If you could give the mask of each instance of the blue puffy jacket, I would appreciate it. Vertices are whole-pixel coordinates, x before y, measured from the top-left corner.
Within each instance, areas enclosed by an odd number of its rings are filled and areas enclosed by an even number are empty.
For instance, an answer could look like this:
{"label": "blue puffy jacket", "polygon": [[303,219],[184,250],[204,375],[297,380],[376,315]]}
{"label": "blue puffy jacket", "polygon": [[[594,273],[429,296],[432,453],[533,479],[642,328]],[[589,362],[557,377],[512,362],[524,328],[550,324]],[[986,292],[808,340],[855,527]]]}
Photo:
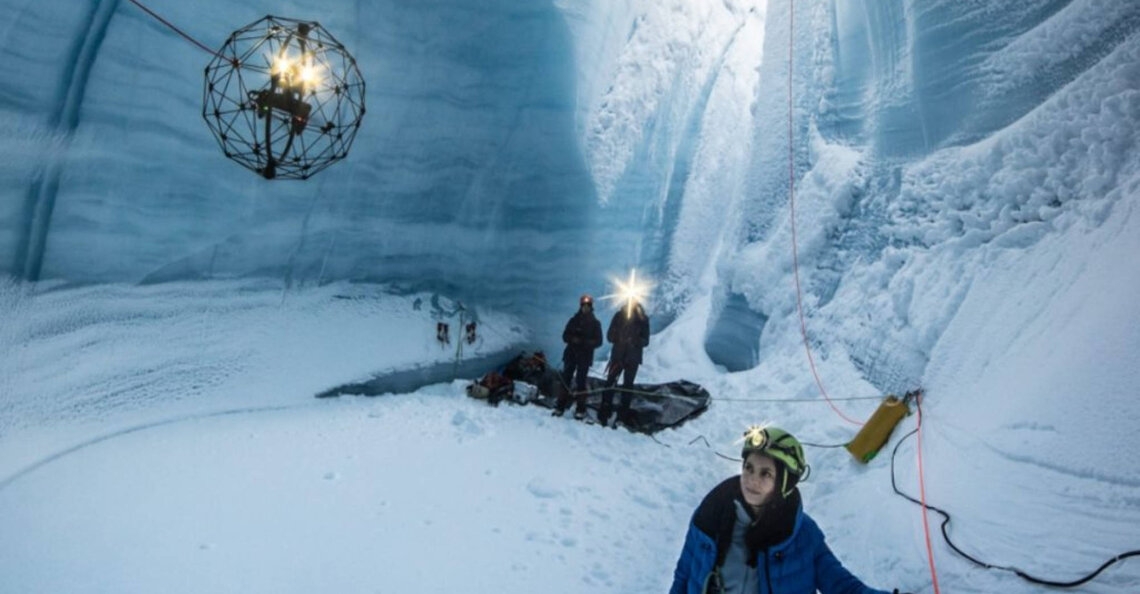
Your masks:
{"label": "blue puffy jacket", "polygon": [[[757,566],[759,574],[759,594],[859,594],[890,594],[884,591],[869,588],[844,568],[828,547],[822,532],[816,523],[799,507],[797,511],[792,535],[783,541],[757,553]],[[695,512],[687,534],[682,552],[676,566],[670,594],[704,594],[705,583],[717,562],[718,541],[726,544],[732,535],[723,533],[732,528],[733,498],[739,491],[739,476],[725,481],[709,494]]]}

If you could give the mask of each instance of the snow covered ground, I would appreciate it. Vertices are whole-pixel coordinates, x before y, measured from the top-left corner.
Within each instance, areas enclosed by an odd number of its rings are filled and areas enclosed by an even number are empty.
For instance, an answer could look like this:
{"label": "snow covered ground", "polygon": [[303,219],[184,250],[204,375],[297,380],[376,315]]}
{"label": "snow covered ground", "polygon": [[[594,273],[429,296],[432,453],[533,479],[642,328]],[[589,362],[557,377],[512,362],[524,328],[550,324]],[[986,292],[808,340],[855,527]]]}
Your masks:
{"label": "snow covered ground", "polygon": [[[0,281],[0,592],[500,592],[665,592],[692,509],[711,487],[737,471],[737,439],[748,424],[770,421],[819,446],[847,443],[887,389],[925,388],[922,455],[927,499],[955,516],[949,531],[963,552],[1057,582],[1079,579],[1115,555],[1140,549],[1140,364],[1140,4],[1121,1],[841,3],[741,0],[594,0],[398,3],[331,2],[322,20],[354,48],[370,82],[369,119],[349,161],[308,185],[270,186],[221,158],[197,118],[201,55],[129,4],[110,0],[69,6],[0,0],[9,21],[0,68],[22,83],[0,88],[6,133],[0,141],[0,257],[7,275],[44,282]],[[694,380],[712,393],[713,405],[701,418],[652,438],[553,418],[542,407],[492,406],[465,397],[465,366],[534,344],[551,345],[581,291],[602,295],[604,280],[633,266],[661,277],[648,305],[655,333],[639,380]],[[974,594],[1045,592],[1006,571],[979,568],[949,549],[932,515],[933,582],[921,509],[893,493],[890,451],[916,426],[915,415],[903,420],[883,454],[864,467],[838,447],[812,447],[804,500],[841,560],[867,583],[888,590]],[[161,13],[201,34],[220,32],[296,2],[163,3]],[[436,378],[411,393],[318,399],[313,395],[345,383],[424,372]],[[1140,593],[1140,558],[1128,558],[1073,592]],[[436,321],[460,327],[458,294],[479,324],[479,340],[461,350],[435,343]],[[905,493],[919,494],[918,439],[901,444],[894,474]]]}
{"label": "snow covered ground", "polygon": [[[314,399],[317,391],[378,372],[454,360],[456,351],[436,345],[429,297],[354,284],[284,292],[264,282],[235,281],[137,287],[109,286],[32,291],[26,284],[4,286],[0,368],[0,590],[7,592],[661,592],[667,589],[690,513],[708,489],[737,470],[735,441],[747,423],[774,421],[816,445],[842,444],[857,432],[816,395],[802,351],[789,350],[750,372],[728,374],[714,368],[692,342],[703,332],[701,315],[686,316],[653,338],[643,376],[648,381],[686,378],[708,386],[715,400],[704,416],[655,438],[554,418],[540,406],[488,405],[464,396],[465,377],[397,395]],[[1021,358],[991,351],[986,342],[952,333],[943,342],[946,364],[931,375],[924,420],[925,471],[929,501],[955,514],[951,530],[961,547],[985,560],[1053,579],[1076,579],[1119,551],[1138,548],[1137,441],[1131,426],[1139,407],[1130,392],[1107,389],[1079,398],[1029,399],[1024,388],[993,392],[1003,382],[1034,383],[1035,373]],[[931,593],[920,509],[892,493],[888,450],[864,467],[841,449],[809,447],[813,474],[803,486],[807,510],[820,522],[841,559],[870,585]],[[987,309],[974,317],[1003,316],[1031,354],[1050,345],[1079,344],[1112,329],[1065,324],[1079,314],[1062,297],[1035,316]],[[943,592],[1042,592],[1006,572],[979,570],[952,553],[935,535],[934,556]],[[824,360],[820,367],[836,406],[854,418],[867,419],[879,396],[848,367]],[[526,341],[509,316],[482,311],[481,340],[462,357],[474,357]],[[1128,560],[1114,566],[1078,592],[1133,592],[1140,581],[1140,562]],[[900,447],[896,474],[903,491],[918,494],[914,437]],[[983,368],[973,385],[950,385],[953,367]],[[901,423],[888,447],[916,425],[913,415]],[[1040,325],[1067,329],[1062,342],[1039,330]]]}

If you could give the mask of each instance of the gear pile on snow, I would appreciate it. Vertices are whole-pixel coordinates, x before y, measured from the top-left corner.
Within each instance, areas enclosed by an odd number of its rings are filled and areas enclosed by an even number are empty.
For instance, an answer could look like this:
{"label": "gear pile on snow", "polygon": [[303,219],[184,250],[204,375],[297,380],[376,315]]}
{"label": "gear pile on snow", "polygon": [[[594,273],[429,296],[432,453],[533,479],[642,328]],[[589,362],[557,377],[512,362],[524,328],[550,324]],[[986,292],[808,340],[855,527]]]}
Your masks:
{"label": "gear pile on snow", "polygon": [[513,399],[515,392],[514,382],[501,373],[492,370],[486,374],[479,380],[468,385],[466,389],[468,396],[479,399],[485,399],[491,404],[496,406],[504,399]]}
{"label": "gear pile on snow", "polygon": [[[568,388],[564,386],[559,372],[548,365],[544,354],[540,351],[530,354],[522,353],[501,367],[486,373],[483,377],[467,386],[467,394],[473,398],[484,399],[496,406],[504,400],[516,404],[533,404],[554,410],[558,398]],[[677,426],[703,413],[712,398],[706,389],[685,379],[661,384],[635,384],[628,418],[623,419],[623,425],[631,431],[652,434],[663,429]],[[593,422],[601,403],[604,381],[590,376],[587,381],[587,406],[590,412],[586,420]],[[615,388],[615,401],[620,398],[620,386]]]}

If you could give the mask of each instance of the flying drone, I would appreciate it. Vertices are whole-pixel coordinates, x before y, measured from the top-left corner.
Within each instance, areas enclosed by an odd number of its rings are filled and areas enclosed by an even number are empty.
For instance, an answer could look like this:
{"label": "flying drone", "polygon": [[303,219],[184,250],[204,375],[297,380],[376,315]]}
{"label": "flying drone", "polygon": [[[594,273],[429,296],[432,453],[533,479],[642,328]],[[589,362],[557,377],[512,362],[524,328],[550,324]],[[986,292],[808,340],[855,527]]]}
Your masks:
{"label": "flying drone", "polygon": [[306,179],[347,156],[365,112],[364,101],[365,84],[354,59],[340,43],[317,22],[267,16],[233,32],[205,69],[203,116],[226,156],[267,179]]}

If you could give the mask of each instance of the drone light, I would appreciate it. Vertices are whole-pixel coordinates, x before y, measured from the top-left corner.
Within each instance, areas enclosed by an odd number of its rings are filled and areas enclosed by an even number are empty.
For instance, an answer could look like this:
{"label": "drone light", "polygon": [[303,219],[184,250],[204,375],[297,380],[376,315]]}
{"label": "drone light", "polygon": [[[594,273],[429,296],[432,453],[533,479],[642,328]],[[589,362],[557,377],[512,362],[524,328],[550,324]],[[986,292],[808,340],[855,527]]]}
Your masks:
{"label": "drone light", "polygon": [[300,82],[306,89],[312,89],[317,87],[321,83],[320,66],[309,63],[300,68],[299,76]]}
{"label": "drone light", "polygon": [[273,58],[271,66],[271,73],[278,76],[287,77],[289,76],[293,67],[293,61],[286,56],[279,55]]}
{"label": "drone light", "polygon": [[300,73],[300,78],[302,82],[308,83],[316,80],[316,70],[314,66],[310,65],[306,65],[301,68]]}

